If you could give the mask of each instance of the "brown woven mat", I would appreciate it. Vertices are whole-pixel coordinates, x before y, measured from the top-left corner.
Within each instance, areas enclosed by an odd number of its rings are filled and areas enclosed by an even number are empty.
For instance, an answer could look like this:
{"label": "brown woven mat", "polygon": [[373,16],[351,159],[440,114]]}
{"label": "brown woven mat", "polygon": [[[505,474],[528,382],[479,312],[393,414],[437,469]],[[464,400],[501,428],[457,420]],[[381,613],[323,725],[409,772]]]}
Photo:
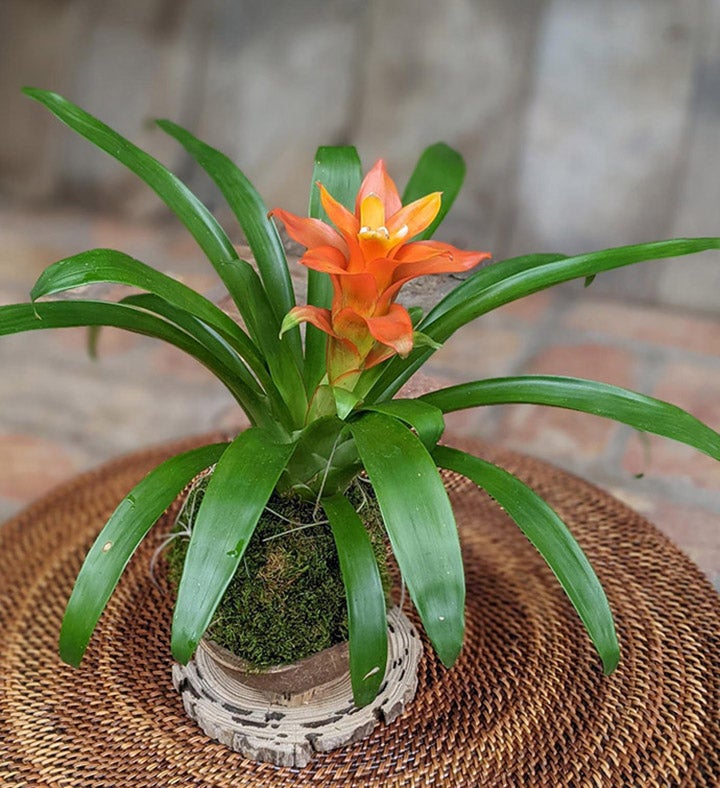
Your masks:
{"label": "brown woven mat", "polygon": [[170,682],[169,603],[148,579],[148,558],[156,542],[151,538],[131,564],[79,671],[62,665],[56,656],[56,642],[64,605],[85,551],[120,497],[170,450],[166,447],[126,457],[66,484],[0,529],[0,627],[0,781],[3,786],[87,786],[93,788],[143,786],[483,786],[695,786],[720,784],[720,600],[693,564],[639,516],[603,492],[543,463],[492,448],[482,452],[525,479],[550,501],[571,526],[605,583],[618,623],[624,659],[615,675],[606,679],[576,617],[548,569],[512,523],[487,498],[462,480],[450,482],[462,526],[468,588],[466,645],[457,667],[448,672],[428,653],[422,660],[418,696],[405,715],[391,727],[380,726],[371,738],[346,750],[318,756],[302,772],[251,763],[204,737],[184,713]]}

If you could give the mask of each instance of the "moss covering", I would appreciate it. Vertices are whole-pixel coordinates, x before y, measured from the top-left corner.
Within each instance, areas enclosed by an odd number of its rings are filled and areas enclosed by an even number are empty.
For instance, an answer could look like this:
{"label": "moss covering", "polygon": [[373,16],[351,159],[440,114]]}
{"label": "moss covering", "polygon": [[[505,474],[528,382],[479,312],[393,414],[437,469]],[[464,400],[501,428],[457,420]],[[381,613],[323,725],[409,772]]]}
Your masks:
{"label": "moss covering", "polygon": [[[235,576],[229,585],[206,635],[259,670],[275,665],[292,663],[347,639],[348,629],[345,593],[331,527],[326,523],[298,527],[324,518],[322,509],[314,519],[314,505],[296,498],[287,498],[274,495],[260,520]],[[386,593],[389,585],[384,526],[370,486],[356,481],[346,494],[366,524],[372,541]],[[179,583],[188,543],[186,535],[174,539],[168,552],[169,576],[176,588]],[[195,505],[184,510],[178,521],[178,531],[191,531],[193,517],[207,483],[207,477],[194,492]]]}

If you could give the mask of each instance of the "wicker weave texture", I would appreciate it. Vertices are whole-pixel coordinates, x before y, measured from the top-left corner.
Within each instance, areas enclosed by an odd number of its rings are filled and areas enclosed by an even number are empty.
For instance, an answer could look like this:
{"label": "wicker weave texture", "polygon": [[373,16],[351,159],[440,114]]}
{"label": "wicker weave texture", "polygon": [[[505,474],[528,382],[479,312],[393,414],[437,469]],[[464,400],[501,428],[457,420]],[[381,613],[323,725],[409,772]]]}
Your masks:
{"label": "wicker weave texture", "polygon": [[56,655],[57,636],[65,603],[86,550],[121,496],[160,460],[187,445],[145,451],[104,466],[63,486],[0,529],[3,572],[0,581],[0,784],[10,786],[57,786],[98,788],[146,786],[604,786],[715,786],[720,784],[720,599],[694,565],[641,517],[598,489],[543,463],[507,452],[476,446],[476,450],[522,477],[557,508],[589,555],[607,589],[621,637],[622,663],[616,674],[606,679],[578,620],[548,568],[500,509],[464,479],[447,479],[461,528],[468,589],[466,645],[455,669],[445,671],[428,648],[421,664],[417,698],[401,718],[356,746],[317,757],[302,771],[249,762],[206,738],[184,714],[179,696],[172,690],[169,648],[170,599],[148,579],[148,562],[156,543],[151,537],[132,560],[79,670],[62,665]]}

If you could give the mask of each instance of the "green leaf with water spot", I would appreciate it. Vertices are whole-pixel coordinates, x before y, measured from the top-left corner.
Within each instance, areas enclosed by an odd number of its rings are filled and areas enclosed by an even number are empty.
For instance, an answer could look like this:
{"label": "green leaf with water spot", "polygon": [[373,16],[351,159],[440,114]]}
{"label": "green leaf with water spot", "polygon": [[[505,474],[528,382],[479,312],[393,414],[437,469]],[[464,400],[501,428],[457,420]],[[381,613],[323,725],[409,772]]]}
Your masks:
{"label": "green leaf with water spot", "polygon": [[87,555],[73,588],[62,623],[59,646],[61,659],[77,667],[81,661],[97,623],[129,560],[150,529],[177,497],[180,492],[195,476],[219,460],[228,444],[220,443],[197,448],[171,458],[153,470],[124,497],[103,528]]}

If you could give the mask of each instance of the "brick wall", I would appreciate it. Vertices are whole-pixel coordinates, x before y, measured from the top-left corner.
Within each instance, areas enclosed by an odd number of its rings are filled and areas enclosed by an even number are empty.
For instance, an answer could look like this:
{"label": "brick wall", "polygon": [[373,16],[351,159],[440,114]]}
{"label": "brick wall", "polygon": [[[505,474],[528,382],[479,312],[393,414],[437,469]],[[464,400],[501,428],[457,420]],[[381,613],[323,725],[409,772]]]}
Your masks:
{"label": "brick wall", "polygon": [[[332,2],[280,0],[129,0],[100,3],[89,0],[3,0],[0,4],[0,192],[5,200],[73,202],[130,215],[165,215],[153,196],[107,157],[93,151],[18,92],[23,83],[56,89],[89,109],[167,162],[215,206],[218,196],[169,139],[147,122],[154,117],[171,117],[233,156],[271,203],[302,211],[317,144],[354,143],[368,162],[382,154],[402,182],[422,147],[441,138],[462,150],[469,165],[468,184],[444,232],[451,241],[492,250],[497,258],[527,251],[575,251],[676,235],[720,234],[720,0],[385,0]],[[720,312],[720,255],[708,253],[694,261],[669,261],[600,277],[593,286],[600,293]]]}

